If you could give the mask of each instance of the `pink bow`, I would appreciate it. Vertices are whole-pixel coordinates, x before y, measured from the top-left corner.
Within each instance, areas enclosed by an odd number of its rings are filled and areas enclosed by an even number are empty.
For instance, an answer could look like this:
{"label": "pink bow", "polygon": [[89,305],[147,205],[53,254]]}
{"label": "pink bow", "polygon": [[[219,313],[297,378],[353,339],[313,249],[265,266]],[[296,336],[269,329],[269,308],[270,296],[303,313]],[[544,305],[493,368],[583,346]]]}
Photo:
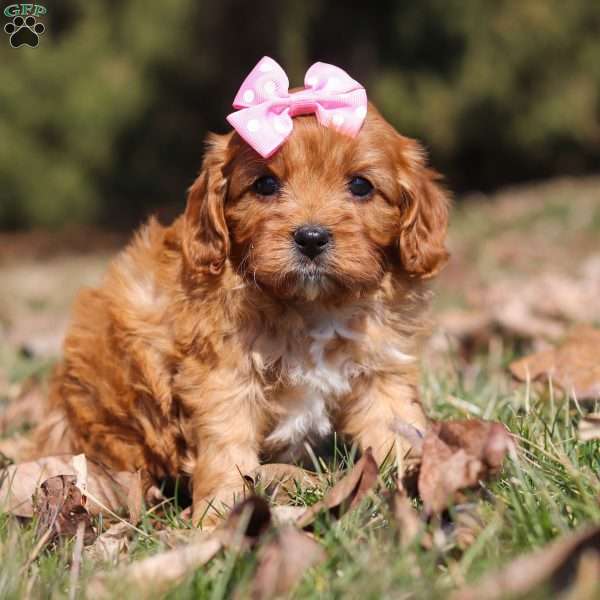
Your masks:
{"label": "pink bow", "polygon": [[289,94],[289,80],[282,68],[274,59],[264,56],[246,78],[238,91],[233,103],[234,108],[240,109],[227,116],[228,121],[244,140],[265,158],[273,154],[289,136],[293,128],[292,117],[300,114],[315,113],[321,125],[334,128],[353,137],[357,135],[367,114],[367,98],[365,89],[340,68],[326,63],[318,62],[312,65],[306,73],[304,83],[305,89]]}

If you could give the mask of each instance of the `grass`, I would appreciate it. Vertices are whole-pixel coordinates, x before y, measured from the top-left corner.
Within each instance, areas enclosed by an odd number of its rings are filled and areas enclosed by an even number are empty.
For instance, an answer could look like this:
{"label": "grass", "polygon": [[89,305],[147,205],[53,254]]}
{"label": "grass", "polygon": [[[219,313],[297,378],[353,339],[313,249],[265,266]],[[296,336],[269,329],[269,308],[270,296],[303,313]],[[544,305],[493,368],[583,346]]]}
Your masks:
{"label": "grass", "polygon": [[[600,441],[579,442],[576,437],[576,424],[580,416],[578,406],[546,387],[531,389],[511,382],[504,369],[506,358],[477,357],[468,376],[451,361],[424,374],[423,394],[429,414],[437,418],[465,417],[465,412],[501,421],[520,439],[518,454],[509,458],[499,479],[487,484],[483,494],[474,495],[467,507],[479,523],[473,544],[464,550],[459,547],[448,526],[433,522],[427,526],[439,545],[433,549],[424,551],[417,543],[406,549],[400,548],[396,529],[384,494],[373,495],[357,510],[336,521],[323,517],[317,523],[314,534],[326,550],[327,562],[308,572],[293,594],[293,598],[443,598],[452,590],[499,566],[519,554],[543,545],[558,536],[587,522],[600,522],[599,490]],[[35,524],[18,524],[15,519],[2,515],[0,519],[0,598],[69,598],[70,563],[73,541],[57,549],[45,551],[31,561],[35,540]],[[225,598],[248,591],[256,564],[255,550],[239,554],[230,551],[214,559],[169,594],[168,598]],[[135,560],[165,548],[156,535],[157,528],[189,526],[177,518],[176,506],[172,503],[161,519],[146,517],[140,526],[149,536],[135,536],[127,560]],[[85,597],[85,581],[92,573],[106,565],[85,561],[77,597]],[[324,490],[314,489],[297,495],[295,504],[313,504]],[[136,590],[119,590],[114,597],[136,597]],[[460,399],[461,403],[445,402],[446,398]]]}
{"label": "grass", "polygon": [[[297,598],[374,598],[444,598],[460,586],[494,570],[519,555],[590,522],[600,523],[600,441],[578,442],[576,432],[582,407],[550,386],[530,386],[514,383],[506,368],[518,347],[497,337],[488,350],[466,360],[459,352],[450,351],[427,358],[423,366],[422,397],[429,415],[439,419],[473,416],[501,421],[520,439],[518,451],[507,459],[500,477],[450,511],[453,517],[441,523],[434,521],[426,525],[436,544],[427,551],[416,541],[406,549],[400,545],[397,527],[383,491],[369,496],[358,509],[335,521],[321,516],[315,526],[314,535],[326,551],[327,561],[308,571],[290,596]],[[498,202],[466,203],[455,211],[451,243],[455,260],[438,285],[438,314],[446,304],[462,304],[472,282],[484,282],[508,275],[526,277],[546,267],[567,272],[596,250],[599,215],[597,179],[579,183],[569,181],[499,195]],[[86,584],[94,573],[112,566],[84,558],[76,590],[71,584],[72,540],[60,547],[35,554],[35,526],[0,513],[0,599],[86,597]],[[257,563],[257,552],[240,552],[226,551],[192,574],[167,596],[174,599],[247,597]],[[45,294],[34,294],[22,273],[30,273],[32,262],[0,269],[0,286],[13,291],[5,300],[5,322],[18,328],[30,313],[49,313],[51,321],[66,310],[69,298],[59,297],[64,284],[45,285],[40,278],[53,272],[51,263],[35,269],[35,291],[42,285]],[[147,513],[139,526],[147,535],[134,535],[124,562],[136,560],[166,549],[158,534],[160,529],[190,527],[178,517],[178,506],[171,500],[160,517]],[[0,342],[0,397],[15,384],[35,374],[46,378],[50,361],[29,358],[16,352],[13,344]],[[65,277],[46,276],[59,282],[72,281],[75,272],[100,273],[100,261],[92,255],[87,269],[85,259],[60,258],[59,270]],[[309,506],[321,498],[327,486],[333,483],[338,465],[333,466],[321,486],[296,492],[294,504]],[[544,264],[519,261],[519,252],[507,262],[499,259],[526,234],[528,250],[547,257]],[[452,523],[470,514],[472,544],[464,545]],[[139,598],[135,589],[115,589],[112,598]],[[352,462],[352,455],[339,451],[339,463]],[[541,589],[527,598],[549,598]],[[600,410],[600,406],[587,406],[585,410]]]}

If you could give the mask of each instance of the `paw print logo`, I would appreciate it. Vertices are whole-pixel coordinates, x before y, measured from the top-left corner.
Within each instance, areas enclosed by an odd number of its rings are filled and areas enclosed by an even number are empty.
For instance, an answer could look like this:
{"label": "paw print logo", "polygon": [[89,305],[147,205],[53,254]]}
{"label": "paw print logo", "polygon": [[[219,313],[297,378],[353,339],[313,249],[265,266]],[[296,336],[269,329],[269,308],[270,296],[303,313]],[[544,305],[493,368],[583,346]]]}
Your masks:
{"label": "paw print logo", "polygon": [[4,26],[4,31],[10,35],[10,45],[15,48],[25,45],[35,48],[39,42],[39,36],[43,34],[45,30],[44,25],[36,20],[34,16],[28,16],[24,19],[20,16],[15,16],[13,20]]}

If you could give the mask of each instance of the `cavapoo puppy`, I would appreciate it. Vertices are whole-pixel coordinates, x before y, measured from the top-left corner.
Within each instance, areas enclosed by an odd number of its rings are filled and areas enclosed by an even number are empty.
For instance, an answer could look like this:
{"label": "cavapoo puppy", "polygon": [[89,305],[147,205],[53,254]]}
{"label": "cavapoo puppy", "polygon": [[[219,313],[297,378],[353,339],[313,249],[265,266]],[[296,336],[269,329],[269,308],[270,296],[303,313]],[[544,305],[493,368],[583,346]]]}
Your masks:
{"label": "cavapoo puppy", "polygon": [[[92,460],[116,470],[143,471],[147,484],[178,476],[190,477],[195,522],[214,519],[243,489],[242,476],[264,461],[294,460],[307,442],[312,443],[334,431],[372,452],[380,463],[400,443],[390,427],[396,417],[422,430],[426,422],[418,397],[418,342],[427,296],[423,281],[435,274],[447,260],[445,241],[449,202],[419,143],[398,134],[366,100],[364,89],[340,69],[319,62],[308,71],[304,89],[288,92],[286,76],[274,60],[264,57],[241,87],[240,111],[229,116],[236,130],[224,135],[210,135],[200,174],[189,190],[185,212],[168,228],[151,219],[112,263],[100,287],[81,291],[50,392],[51,417],[37,440],[39,450],[83,452]],[[318,83],[321,71],[330,79]]]}

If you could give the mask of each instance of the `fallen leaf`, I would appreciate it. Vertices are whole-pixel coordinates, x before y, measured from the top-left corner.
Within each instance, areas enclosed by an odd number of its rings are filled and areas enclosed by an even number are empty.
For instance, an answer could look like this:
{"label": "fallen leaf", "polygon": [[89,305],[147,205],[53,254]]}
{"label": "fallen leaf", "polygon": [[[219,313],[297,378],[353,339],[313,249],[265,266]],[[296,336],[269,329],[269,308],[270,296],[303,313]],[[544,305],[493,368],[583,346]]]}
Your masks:
{"label": "fallen leaf", "polygon": [[[499,570],[487,576],[477,583],[460,589],[451,596],[452,600],[478,600],[482,598],[492,600],[518,595],[522,596],[531,592],[538,586],[546,583],[555,595],[564,590],[573,582],[581,558],[592,554],[597,558],[600,553],[600,527],[596,526],[565,535],[547,546],[518,558]],[[600,571],[596,570],[596,581],[600,580]]]}
{"label": "fallen leaf", "polygon": [[87,590],[90,597],[104,596],[112,588],[121,590],[130,586],[136,593],[136,597],[157,597],[165,593],[210,560],[224,547],[231,548],[239,551],[256,545],[271,523],[271,516],[268,504],[262,498],[251,496],[233,508],[226,522],[219,528],[208,533],[198,532],[198,537],[194,536],[192,542],[138,561],[112,572],[99,573],[90,580]]}
{"label": "fallen leaf", "polygon": [[421,456],[422,452],[424,438],[423,433],[413,425],[397,417],[396,417],[393,422],[391,427],[392,431],[399,435],[409,443],[413,450],[412,454],[416,456]]}
{"label": "fallen leaf", "polygon": [[473,544],[484,527],[483,521],[477,511],[477,507],[472,505],[462,505],[456,507],[456,513],[449,534],[451,541],[463,551]]}
{"label": "fallen leaf", "polygon": [[[424,524],[414,507],[411,504],[406,494],[403,490],[396,490],[392,497],[392,511],[398,530],[400,541],[400,545],[405,548],[411,545],[416,538],[424,533]],[[424,545],[431,547],[431,540]]]}
{"label": "fallen leaf", "polygon": [[254,546],[272,523],[272,517],[270,508],[268,504],[263,498],[256,496],[251,496],[234,506],[224,524],[215,531],[226,547],[246,548]]}
{"label": "fallen leaf", "polygon": [[574,394],[578,399],[587,400],[600,398],[600,330],[585,326],[580,326],[571,331],[570,335],[556,348],[542,351],[513,362],[509,367],[514,377],[521,381],[544,379],[550,379],[568,394]]}
{"label": "fallen leaf", "polygon": [[[447,338],[455,339],[465,355],[471,355],[476,349],[486,349],[492,339],[499,336],[506,339],[521,339],[535,341],[556,341],[565,335],[572,323],[600,323],[600,304],[597,300],[600,296],[600,254],[590,256],[581,264],[575,276],[547,272],[524,279],[520,277],[496,279],[492,284],[478,285],[474,280],[468,287],[470,291],[467,295],[468,309],[459,311],[452,309],[442,312],[439,317],[441,331],[432,341],[438,349],[447,349]],[[522,261],[522,246],[518,251]],[[512,243],[511,248],[520,246]]]}
{"label": "fallen leaf", "polygon": [[336,484],[329,490],[323,499],[307,509],[303,515],[299,518],[297,523],[299,527],[303,528],[311,524],[321,511],[325,511],[339,518],[343,514],[358,505],[371,489],[375,486],[378,476],[378,466],[369,447],[360,459],[348,473]]}
{"label": "fallen leaf", "polygon": [[187,529],[175,528],[167,527],[156,532],[152,535],[169,548],[175,548],[192,543],[206,537],[206,532],[195,528]]}
{"label": "fallen leaf", "polygon": [[587,600],[600,598],[600,552],[591,550],[583,553],[579,561],[575,578],[573,584],[556,600]]}
{"label": "fallen leaf", "polygon": [[277,531],[273,535],[260,549],[258,555],[258,565],[252,587],[251,597],[257,600],[262,600],[286,594],[290,590],[302,579],[308,569],[325,560],[326,556],[322,547],[307,534],[289,525]]}
{"label": "fallen leaf", "polygon": [[111,589],[122,591],[128,588],[135,589],[135,596],[139,598],[148,597],[159,597],[209,561],[222,549],[223,545],[219,537],[212,533],[205,535],[199,540],[175,549],[162,552],[113,571],[97,574],[89,582],[87,588],[88,596],[94,598],[106,596]]}
{"label": "fallen leaf", "polygon": [[244,478],[253,491],[260,487],[273,501],[289,500],[290,495],[297,493],[299,489],[313,488],[320,482],[317,473],[309,471],[297,466],[287,464],[271,463],[259,466]]}
{"label": "fallen leaf", "polygon": [[499,471],[512,440],[503,424],[475,419],[438,422],[433,422],[426,434],[423,446],[422,460],[418,482],[418,490],[423,501],[425,514],[438,514],[444,511],[453,500],[457,491],[476,486],[480,480],[495,474]]}
{"label": "fallen leaf", "polygon": [[109,562],[114,565],[118,562],[119,558],[127,552],[131,536],[134,531],[128,523],[120,522],[113,525],[107,530],[96,538],[95,542],[84,550],[85,557],[91,560],[98,561]]}
{"label": "fallen leaf", "polygon": [[[33,513],[32,499],[39,485],[47,479],[60,475],[78,475],[72,463],[73,455],[62,455],[42,458],[38,460],[7,466],[0,474],[0,505],[5,511],[21,517],[31,517]],[[93,515],[101,513],[119,512],[128,508],[128,500],[132,487],[139,484],[139,474],[127,472],[111,473],[100,465],[87,461],[88,474],[87,479],[88,510]]]}
{"label": "fallen leaf", "polygon": [[271,507],[271,512],[274,522],[278,525],[296,523],[299,519],[306,511],[306,507],[302,506],[276,505]]}
{"label": "fallen leaf", "polygon": [[38,519],[38,528],[39,536],[45,536],[48,544],[52,543],[61,539],[74,537],[79,527],[83,527],[83,544],[88,545],[94,541],[96,534],[92,526],[90,515],[85,506],[85,500],[76,484],[76,476],[59,475],[50,478],[43,482],[36,493],[34,501],[34,513]]}
{"label": "fallen leaf", "polygon": [[600,439],[600,413],[591,413],[581,419],[578,425],[578,438],[582,441],[587,441]]}

